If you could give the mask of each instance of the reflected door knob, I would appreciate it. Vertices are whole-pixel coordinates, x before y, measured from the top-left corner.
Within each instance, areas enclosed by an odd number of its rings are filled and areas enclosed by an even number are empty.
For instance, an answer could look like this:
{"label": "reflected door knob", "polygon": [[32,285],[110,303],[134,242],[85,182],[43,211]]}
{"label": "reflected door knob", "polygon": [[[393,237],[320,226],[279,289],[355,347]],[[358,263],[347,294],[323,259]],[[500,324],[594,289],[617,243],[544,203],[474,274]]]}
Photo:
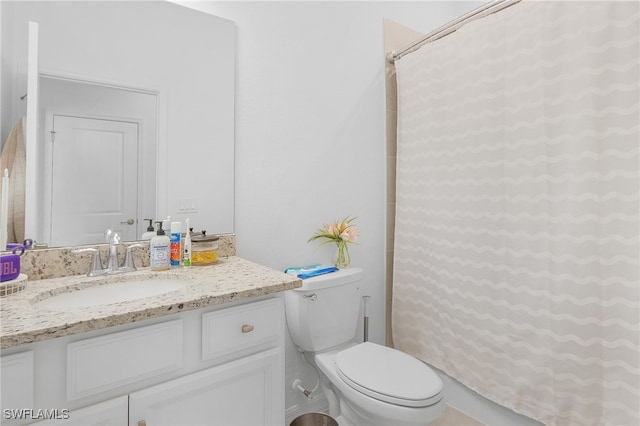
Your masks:
{"label": "reflected door knob", "polygon": [[131,218],[129,220],[121,222],[119,223],[124,224],[133,225],[135,222],[135,220]]}

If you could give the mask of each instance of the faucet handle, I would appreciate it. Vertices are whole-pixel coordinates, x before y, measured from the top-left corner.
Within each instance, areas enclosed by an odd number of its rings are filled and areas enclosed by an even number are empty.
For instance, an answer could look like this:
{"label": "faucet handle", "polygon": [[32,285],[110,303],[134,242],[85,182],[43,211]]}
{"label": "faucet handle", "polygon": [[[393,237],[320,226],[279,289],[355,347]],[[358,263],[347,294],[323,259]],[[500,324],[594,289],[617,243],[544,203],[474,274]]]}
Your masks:
{"label": "faucet handle", "polygon": [[84,248],[75,248],[70,251],[73,253],[93,252],[92,265],[91,263],[89,271],[86,275],[90,277],[102,275],[106,272],[103,269],[102,263],[100,257],[99,249],[90,247]]}
{"label": "faucet handle", "polygon": [[144,243],[137,243],[128,246],[126,250],[125,263],[121,270],[126,271],[133,271],[137,270],[132,254],[132,250],[135,248],[143,248],[148,246],[150,244]]}

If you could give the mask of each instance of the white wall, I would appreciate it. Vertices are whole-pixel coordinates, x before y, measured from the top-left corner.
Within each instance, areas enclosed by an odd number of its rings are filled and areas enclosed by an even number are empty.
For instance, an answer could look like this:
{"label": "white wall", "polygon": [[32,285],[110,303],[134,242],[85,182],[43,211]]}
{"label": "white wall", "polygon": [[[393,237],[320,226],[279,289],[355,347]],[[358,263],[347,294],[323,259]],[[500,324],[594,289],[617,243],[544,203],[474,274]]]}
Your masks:
{"label": "white wall", "polygon": [[370,335],[376,342],[384,342],[385,184],[385,135],[383,18],[387,17],[419,30],[428,31],[474,7],[477,3],[453,2],[259,2],[179,2],[234,21],[238,29],[236,105],[236,227],[239,255],[280,270],[288,266],[331,261],[332,248],[328,246],[318,249],[306,240],[324,223],[348,215],[356,215],[361,234],[359,245],[351,246],[352,264],[365,268],[365,291],[373,296]]}

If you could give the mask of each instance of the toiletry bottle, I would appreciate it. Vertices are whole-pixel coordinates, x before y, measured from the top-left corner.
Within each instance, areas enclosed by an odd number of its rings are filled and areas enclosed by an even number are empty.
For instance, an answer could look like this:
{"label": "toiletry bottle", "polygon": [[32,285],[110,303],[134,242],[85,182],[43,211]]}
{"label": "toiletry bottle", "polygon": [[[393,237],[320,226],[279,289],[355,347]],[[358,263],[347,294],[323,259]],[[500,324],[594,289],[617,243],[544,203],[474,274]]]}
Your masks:
{"label": "toiletry bottle", "polygon": [[182,252],[181,241],[181,234],[182,226],[181,222],[171,222],[170,251],[170,263],[172,267],[181,265]]}
{"label": "toiletry bottle", "polygon": [[171,220],[171,216],[167,216],[167,218],[166,219],[162,221],[162,227],[165,231],[166,232],[170,232]]}
{"label": "toiletry bottle", "polygon": [[183,245],[183,267],[187,267],[191,266],[191,239],[189,225],[190,219],[187,218],[185,221],[187,230],[186,231],[184,240]]}
{"label": "toiletry bottle", "polygon": [[141,239],[142,240],[149,240],[158,234],[157,233],[157,232],[153,225],[153,219],[144,219],[145,221],[149,221],[149,225],[147,228],[146,232],[142,234]]}
{"label": "toiletry bottle", "polygon": [[168,236],[166,236],[161,222],[157,222],[159,227],[156,235],[150,241],[150,266],[152,271],[160,271],[170,269],[170,240]]}

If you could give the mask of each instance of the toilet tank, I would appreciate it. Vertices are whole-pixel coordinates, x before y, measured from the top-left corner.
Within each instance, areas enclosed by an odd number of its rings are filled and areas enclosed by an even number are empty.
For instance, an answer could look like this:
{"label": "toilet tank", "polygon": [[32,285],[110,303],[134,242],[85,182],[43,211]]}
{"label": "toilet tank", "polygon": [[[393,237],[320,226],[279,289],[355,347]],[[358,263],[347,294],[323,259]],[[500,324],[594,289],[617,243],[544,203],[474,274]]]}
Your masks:
{"label": "toilet tank", "polygon": [[360,289],[362,274],[362,268],[348,268],[331,273],[303,280],[302,287],[285,292],[285,306],[287,323],[293,342],[299,347],[307,351],[318,352],[353,340],[355,336],[361,300]]}

